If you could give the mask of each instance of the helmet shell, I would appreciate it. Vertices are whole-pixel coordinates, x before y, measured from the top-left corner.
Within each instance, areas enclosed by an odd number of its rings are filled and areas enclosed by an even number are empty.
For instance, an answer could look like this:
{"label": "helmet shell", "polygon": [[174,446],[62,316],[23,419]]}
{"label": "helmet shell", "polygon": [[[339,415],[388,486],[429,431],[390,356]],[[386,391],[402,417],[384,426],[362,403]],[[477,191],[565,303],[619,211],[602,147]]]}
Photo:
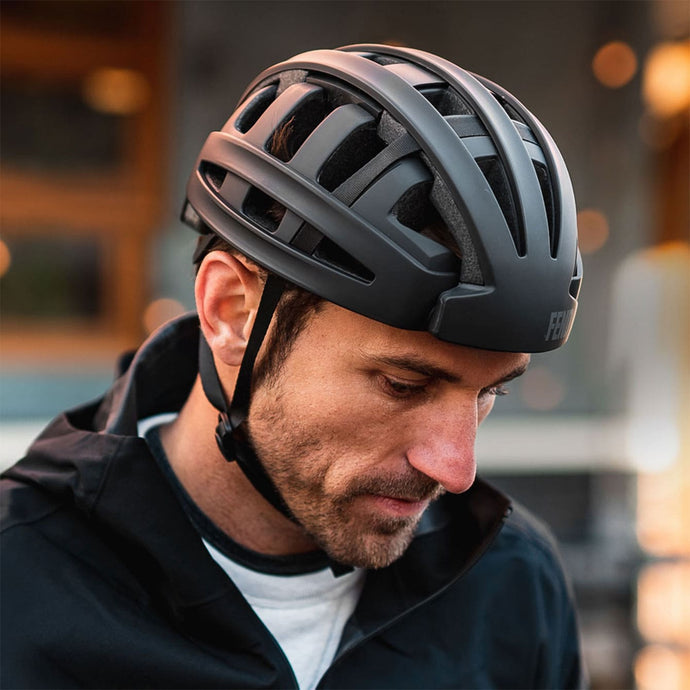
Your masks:
{"label": "helmet shell", "polygon": [[[518,101],[504,89],[437,56],[411,49],[380,45],[355,45],[333,50],[311,50],[267,69],[250,84],[223,130],[207,137],[188,184],[183,219],[202,233],[214,232],[254,261],[282,277],[334,303],[395,327],[428,331],[444,341],[480,348],[516,352],[537,352],[555,349],[566,341],[575,315],[582,270],[577,244],[575,203],[569,176],[560,153],[544,126]],[[448,236],[442,244],[427,228],[440,223]],[[287,132],[291,148],[281,152],[278,140]]]}

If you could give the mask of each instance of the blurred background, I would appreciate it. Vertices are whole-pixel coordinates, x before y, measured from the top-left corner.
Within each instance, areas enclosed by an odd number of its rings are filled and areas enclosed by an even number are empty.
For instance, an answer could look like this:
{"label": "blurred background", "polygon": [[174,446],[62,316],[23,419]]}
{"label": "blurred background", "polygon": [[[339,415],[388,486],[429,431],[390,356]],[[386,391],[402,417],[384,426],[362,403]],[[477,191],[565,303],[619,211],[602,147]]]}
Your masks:
{"label": "blurred background", "polygon": [[547,521],[557,534],[575,588],[592,688],[690,689],[690,222],[689,218],[690,6],[687,0],[382,2],[111,2],[3,1],[0,7],[1,47],[0,286],[2,302],[0,392],[0,464],[6,466],[21,456],[33,436],[58,411],[99,395],[109,384],[116,354],[135,345],[163,321],[193,307],[191,258],[195,236],[178,222],[187,177],[207,133],[223,125],[245,85],[264,67],[304,50],[362,42],[396,42],[431,51],[500,83],[526,103],[550,130],[562,150],[573,176],[585,273],[578,319],[566,348],[533,358],[531,371],[498,404],[478,443],[479,470]]}

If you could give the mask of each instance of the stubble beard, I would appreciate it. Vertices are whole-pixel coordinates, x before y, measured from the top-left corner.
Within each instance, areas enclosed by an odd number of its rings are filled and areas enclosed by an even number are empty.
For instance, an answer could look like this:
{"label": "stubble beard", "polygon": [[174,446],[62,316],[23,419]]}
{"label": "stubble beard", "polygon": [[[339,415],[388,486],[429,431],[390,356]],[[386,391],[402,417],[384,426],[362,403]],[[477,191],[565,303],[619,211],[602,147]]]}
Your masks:
{"label": "stubble beard", "polygon": [[290,423],[277,395],[270,409],[263,409],[250,419],[249,434],[258,457],[299,524],[315,543],[334,560],[346,565],[367,568],[383,568],[402,556],[410,544],[421,516],[397,516],[369,511],[362,513],[358,498],[368,496],[383,496],[413,500],[434,500],[444,492],[437,483],[411,467],[403,474],[395,476],[370,473],[355,476],[336,494],[328,494],[324,488],[328,468],[335,462],[347,463],[347,458],[331,457],[318,432]]}
{"label": "stubble beard", "polygon": [[[361,492],[333,500],[327,515],[315,515],[313,519],[305,518],[305,525],[315,540],[333,559],[348,565],[367,568],[381,568],[389,565],[403,555],[412,541],[421,515],[412,517],[397,517],[379,514],[371,514],[364,517],[357,514],[355,505],[359,496],[366,496]],[[379,483],[372,495],[389,495],[384,492],[383,486]]]}

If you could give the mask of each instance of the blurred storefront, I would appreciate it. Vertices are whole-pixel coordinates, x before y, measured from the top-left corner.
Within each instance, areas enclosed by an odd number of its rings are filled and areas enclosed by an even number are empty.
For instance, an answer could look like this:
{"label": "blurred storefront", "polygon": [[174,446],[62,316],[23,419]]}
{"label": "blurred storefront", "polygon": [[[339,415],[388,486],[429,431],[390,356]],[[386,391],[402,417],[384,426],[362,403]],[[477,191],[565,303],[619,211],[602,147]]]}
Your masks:
{"label": "blurred storefront", "polygon": [[690,87],[690,14],[686,0],[430,2],[105,2],[4,2],[0,5],[1,47],[0,288],[2,295],[0,394],[1,464],[7,465],[21,454],[34,432],[61,409],[97,395],[108,385],[117,352],[135,345],[165,319],[192,307],[192,234],[177,221],[187,175],[207,132],[222,125],[247,81],[265,66],[305,49],[359,42],[398,42],[433,51],[497,81],[523,99],[554,134],[573,175],[585,269],[580,312],[571,340],[564,350],[533,358],[533,366],[487,422],[477,449],[481,470],[554,527],[576,590],[593,688],[690,689],[690,217],[688,212]]}

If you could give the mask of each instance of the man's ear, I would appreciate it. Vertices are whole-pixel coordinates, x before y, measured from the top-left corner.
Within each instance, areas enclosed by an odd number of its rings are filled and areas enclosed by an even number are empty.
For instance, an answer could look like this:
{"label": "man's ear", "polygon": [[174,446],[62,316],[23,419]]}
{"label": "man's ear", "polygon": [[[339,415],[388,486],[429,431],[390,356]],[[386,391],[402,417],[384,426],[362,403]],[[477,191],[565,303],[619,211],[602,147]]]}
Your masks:
{"label": "man's ear", "polygon": [[202,331],[215,357],[229,366],[240,366],[263,289],[263,283],[256,271],[246,260],[223,251],[217,250],[209,253],[202,262],[196,277],[195,288],[196,304]]}

